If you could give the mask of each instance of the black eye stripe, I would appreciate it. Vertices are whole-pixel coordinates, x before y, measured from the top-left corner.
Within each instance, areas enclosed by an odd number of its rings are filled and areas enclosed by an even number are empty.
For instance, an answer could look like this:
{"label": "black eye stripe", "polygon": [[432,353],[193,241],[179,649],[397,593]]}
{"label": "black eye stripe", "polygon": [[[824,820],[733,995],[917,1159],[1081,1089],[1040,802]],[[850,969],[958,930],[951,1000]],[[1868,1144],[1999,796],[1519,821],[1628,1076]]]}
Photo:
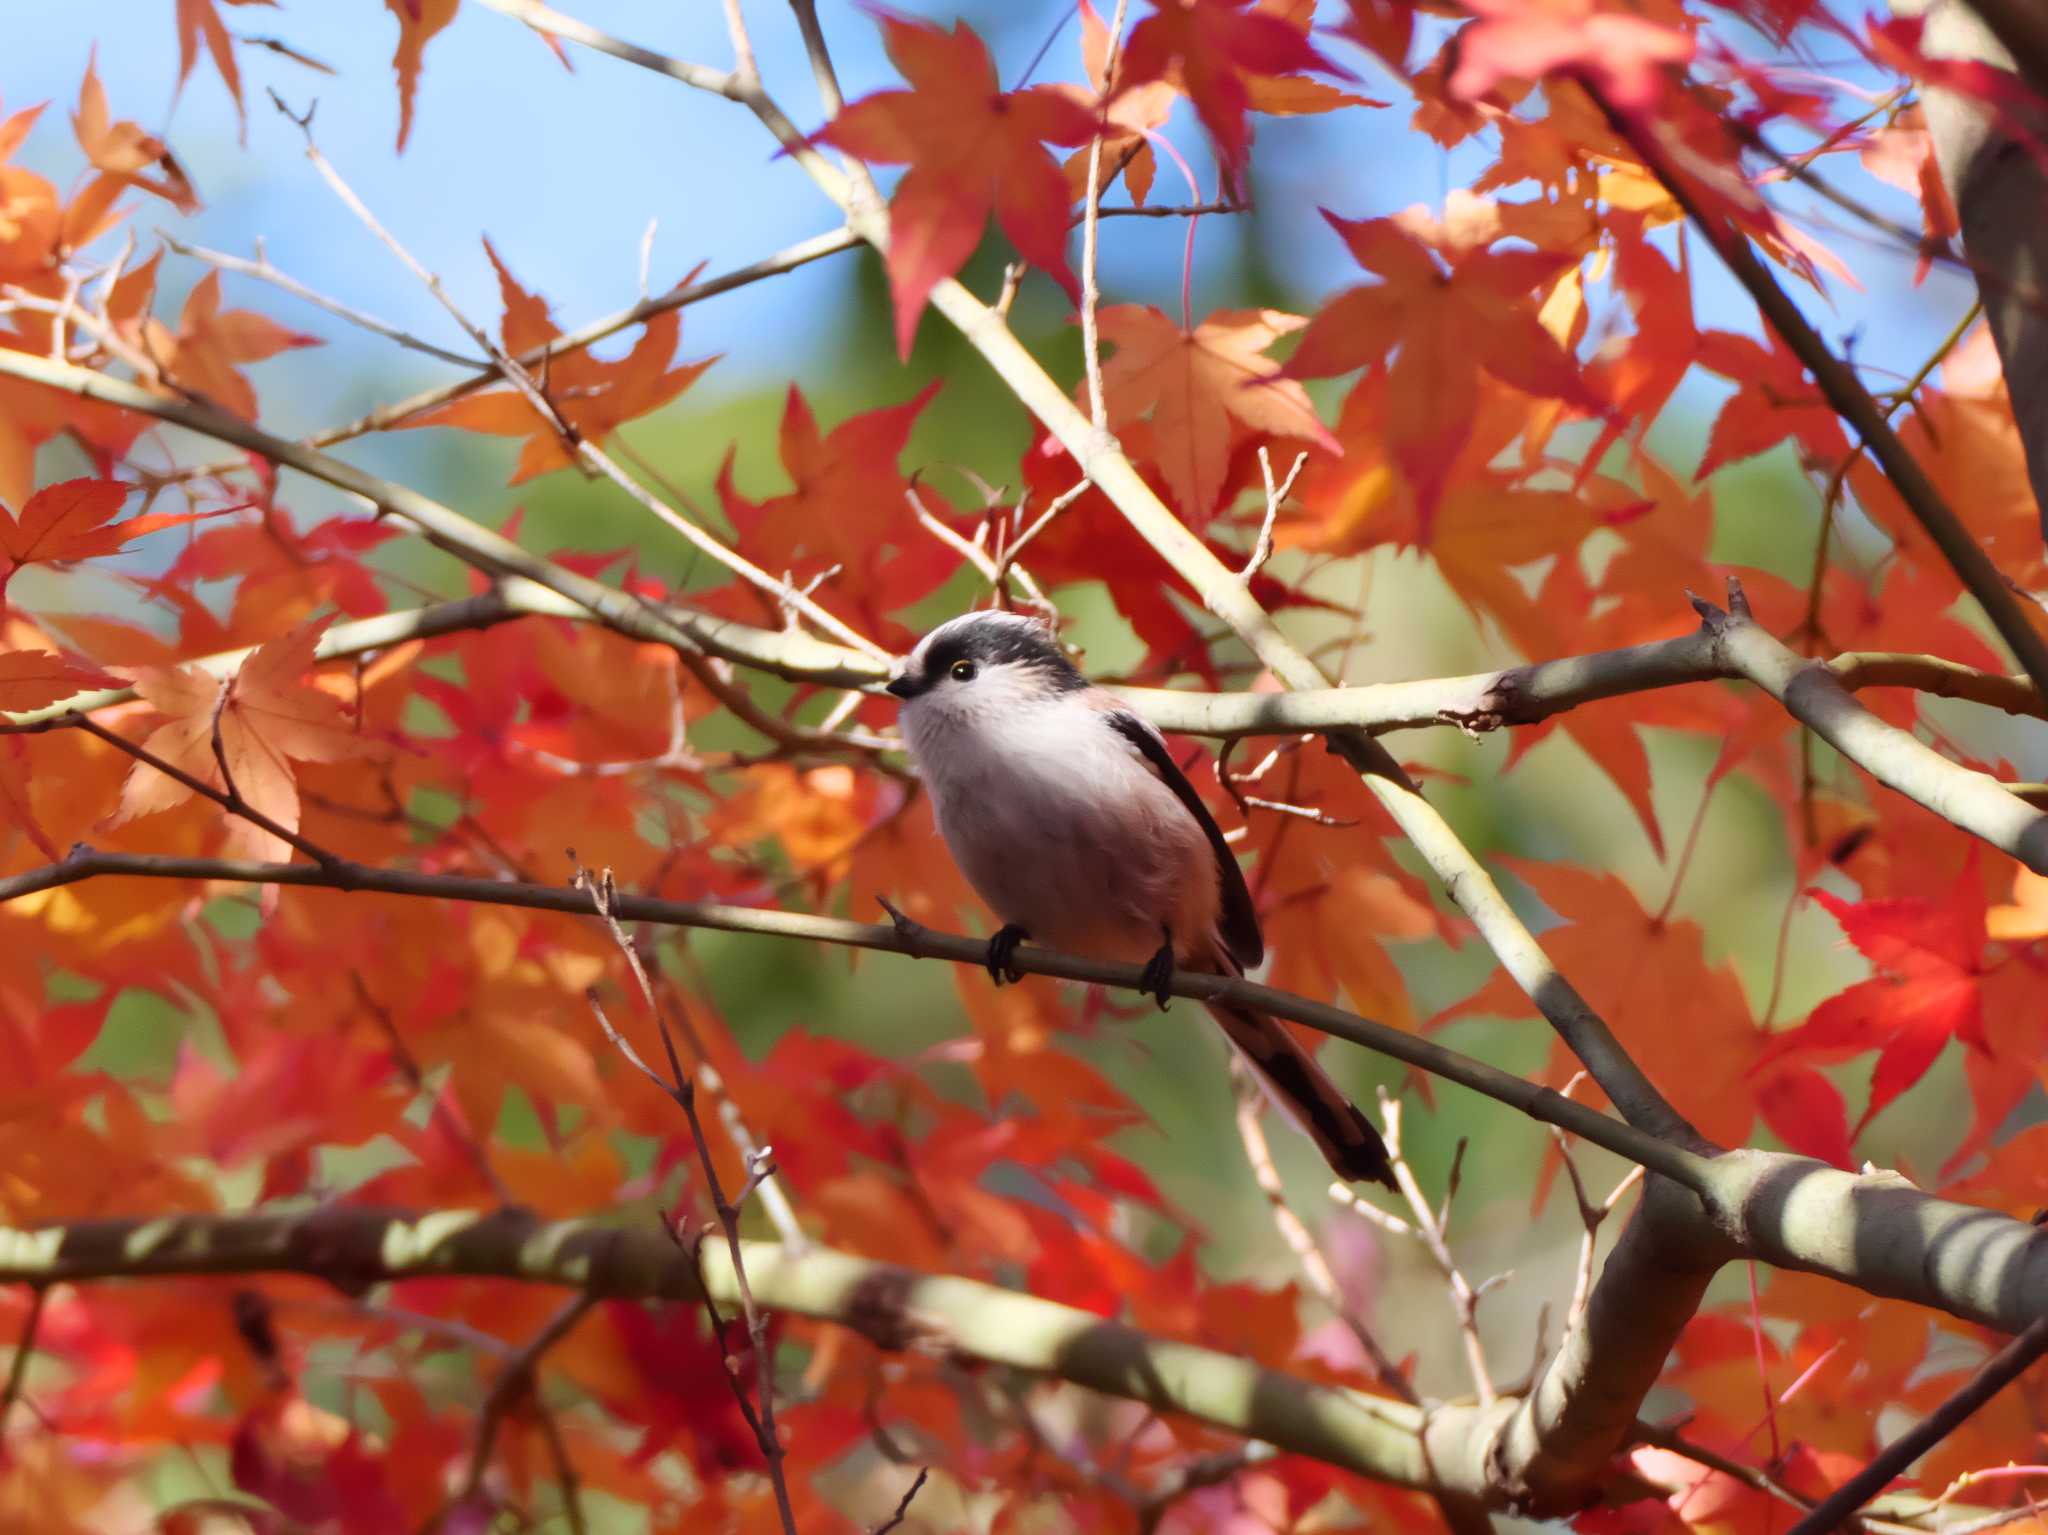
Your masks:
{"label": "black eye stripe", "polygon": [[945,626],[927,641],[918,667],[927,686],[948,680],[961,680],[953,669],[963,662],[972,668],[967,677],[975,677],[986,667],[1021,667],[1034,676],[1042,686],[1056,693],[1084,688],[1087,683],[1041,625],[984,614],[972,623]]}

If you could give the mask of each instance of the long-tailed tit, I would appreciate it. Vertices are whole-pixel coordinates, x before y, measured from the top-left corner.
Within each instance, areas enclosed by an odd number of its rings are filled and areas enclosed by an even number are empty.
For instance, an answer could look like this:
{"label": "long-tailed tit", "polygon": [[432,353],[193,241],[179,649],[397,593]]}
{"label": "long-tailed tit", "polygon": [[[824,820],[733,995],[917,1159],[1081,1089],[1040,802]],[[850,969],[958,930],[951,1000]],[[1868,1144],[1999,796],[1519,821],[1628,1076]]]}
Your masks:
{"label": "long-tailed tit", "polygon": [[[1041,622],[1015,614],[979,611],[949,621],[923,638],[886,689],[900,699],[903,736],[933,800],[939,829],[967,879],[1004,924],[990,942],[988,970],[1000,985],[1023,939],[1093,957],[1146,965],[1146,980],[1163,1007],[1174,967],[1234,976],[1261,962],[1264,946],[1251,896],[1223,834],[1153,726],[1079,674]],[[1347,1179],[1393,1183],[1385,1149],[1374,1127],[1318,1067],[1310,1053],[1276,1020],[1221,1002],[1209,1010],[1287,1115],[1314,1140],[1334,1170]]]}

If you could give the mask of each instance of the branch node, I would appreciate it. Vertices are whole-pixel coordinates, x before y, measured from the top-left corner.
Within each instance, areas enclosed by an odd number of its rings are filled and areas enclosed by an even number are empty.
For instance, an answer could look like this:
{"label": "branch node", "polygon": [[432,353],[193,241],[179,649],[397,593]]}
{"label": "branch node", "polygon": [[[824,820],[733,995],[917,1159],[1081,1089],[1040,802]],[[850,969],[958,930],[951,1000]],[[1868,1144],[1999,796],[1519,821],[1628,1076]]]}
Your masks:
{"label": "branch node", "polygon": [[885,897],[877,895],[877,900],[889,917],[897,937],[906,945],[915,945],[928,936],[929,930],[926,926],[902,911]]}

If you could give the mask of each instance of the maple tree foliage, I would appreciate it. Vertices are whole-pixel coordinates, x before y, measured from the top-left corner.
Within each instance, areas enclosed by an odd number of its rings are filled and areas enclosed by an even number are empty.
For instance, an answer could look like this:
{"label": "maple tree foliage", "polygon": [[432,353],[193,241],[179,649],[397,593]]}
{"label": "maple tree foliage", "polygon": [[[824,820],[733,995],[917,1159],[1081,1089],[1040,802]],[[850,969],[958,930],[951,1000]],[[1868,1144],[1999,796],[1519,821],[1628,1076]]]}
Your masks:
{"label": "maple tree foliage", "polygon": [[[206,192],[88,50],[71,111],[0,114],[0,1509],[1,1531],[733,1530],[1473,1531],[1518,1512],[1601,1532],[1773,1535],[1876,1459],[1865,1529],[2039,1528],[2048,1378],[2033,1368],[1905,1466],[1879,1457],[2048,1305],[2037,1225],[2048,1200],[2048,794],[2040,779],[2048,554],[2006,368],[1977,312],[2013,275],[1973,265],[1936,103],[1965,102],[2043,157],[2028,59],[1957,58],[1923,20],[1801,0],[1173,0],[1048,6],[1042,50],[949,15],[791,5],[818,99],[771,99],[754,48],[780,3],[740,0],[727,59],[675,60],[524,0],[326,0],[395,36],[384,100],[401,154],[461,28],[529,24],[585,90],[708,90],[849,235],[727,276],[700,265],[607,320],[559,322],[529,252],[476,235],[495,313],[467,314],[319,154],[317,116],[291,114],[339,198],[304,216],[399,247],[391,276],[450,309],[477,362],[182,236]],[[939,844],[880,684],[925,628],[975,604],[1034,612],[1162,726],[1248,874],[1280,1012],[1397,1141],[1401,1191],[1341,1189],[1197,1032],[1033,959],[1001,989],[949,934],[993,927]],[[884,344],[761,389],[684,337],[686,307],[772,293],[782,271],[866,245]],[[321,71],[272,0],[157,0],[178,97],[219,90],[242,130],[272,69]],[[435,385],[309,435],[283,428],[275,363],[354,324],[434,356]],[[1346,147],[1294,224],[1326,243],[1326,292],[1304,292],[1196,241],[1305,185],[1263,177],[1289,118]],[[502,521],[355,466],[350,441],[399,430],[536,498]],[[1894,307],[1947,303],[1911,373],[1830,342],[1806,315],[1865,285]],[[1447,167],[1440,198],[1400,208],[1354,170],[1366,142]],[[653,444],[730,420],[699,483],[670,476]],[[872,31],[888,69],[842,92],[830,48]],[[1172,231],[1166,263],[1106,264],[1141,229]]]}

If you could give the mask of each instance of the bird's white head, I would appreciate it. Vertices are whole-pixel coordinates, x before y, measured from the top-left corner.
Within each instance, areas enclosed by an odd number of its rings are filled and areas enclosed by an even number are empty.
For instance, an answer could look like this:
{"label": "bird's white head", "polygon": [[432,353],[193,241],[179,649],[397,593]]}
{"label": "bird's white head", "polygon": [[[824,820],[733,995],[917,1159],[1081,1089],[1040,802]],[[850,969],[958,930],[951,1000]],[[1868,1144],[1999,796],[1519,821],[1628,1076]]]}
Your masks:
{"label": "bird's white head", "polygon": [[886,690],[903,701],[902,719],[914,752],[922,739],[992,724],[1090,686],[1060,648],[1048,625],[1036,618],[999,611],[976,611],[951,620],[928,633],[901,665]]}

